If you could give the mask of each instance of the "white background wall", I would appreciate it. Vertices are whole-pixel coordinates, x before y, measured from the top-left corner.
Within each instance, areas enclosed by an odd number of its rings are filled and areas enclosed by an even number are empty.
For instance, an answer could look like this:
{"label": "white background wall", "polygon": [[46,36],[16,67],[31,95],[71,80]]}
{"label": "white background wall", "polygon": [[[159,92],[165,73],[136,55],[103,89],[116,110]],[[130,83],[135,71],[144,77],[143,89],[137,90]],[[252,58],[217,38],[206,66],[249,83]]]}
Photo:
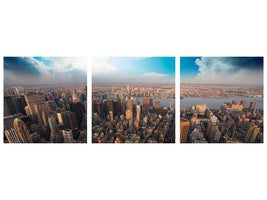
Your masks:
{"label": "white background wall", "polygon": [[[88,95],[91,90],[91,56],[176,56],[176,95],[179,99],[179,56],[266,56],[266,8],[265,1],[235,1],[231,0],[217,1],[212,0],[154,1],[137,0],[133,1],[118,0],[72,1],[61,1],[49,0],[43,1],[17,0],[13,1],[3,0],[0,4],[0,19],[1,23],[0,40],[0,56],[88,56]],[[9,145],[0,143],[0,198],[5,200],[22,199],[33,200],[64,199],[123,199],[184,199],[203,199],[207,200],[222,199],[266,199],[266,161],[267,151],[266,144],[213,144],[205,145],[183,144],[133,145],[91,144],[90,114],[88,114],[88,144],[28,145]],[[3,133],[3,109],[0,114],[1,133]],[[177,138],[179,142],[179,116],[177,112]],[[3,92],[0,92],[0,101],[3,108]],[[179,111],[179,100],[176,107]],[[92,113],[89,106],[88,113]],[[0,59],[2,65],[4,59]]]}

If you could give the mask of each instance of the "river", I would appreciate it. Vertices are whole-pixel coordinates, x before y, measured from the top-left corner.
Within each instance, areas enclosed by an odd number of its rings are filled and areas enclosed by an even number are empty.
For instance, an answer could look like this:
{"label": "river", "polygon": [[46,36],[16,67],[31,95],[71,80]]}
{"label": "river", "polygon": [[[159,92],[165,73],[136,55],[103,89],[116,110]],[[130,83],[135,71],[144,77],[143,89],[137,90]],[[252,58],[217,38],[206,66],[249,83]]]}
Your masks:
{"label": "river", "polygon": [[213,98],[209,98],[191,97],[184,97],[184,98],[180,100],[180,107],[183,108],[188,108],[195,104],[206,104],[207,106],[208,107],[212,109],[219,109],[224,102],[230,102],[230,104],[233,100],[237,100],[240,104],[241,99],[246,101],[246,108],[249,107],[251,101],[252,102],[256,102],[256,109],[262,109],[263,111],[263,98],[244,97],[231,97]]}

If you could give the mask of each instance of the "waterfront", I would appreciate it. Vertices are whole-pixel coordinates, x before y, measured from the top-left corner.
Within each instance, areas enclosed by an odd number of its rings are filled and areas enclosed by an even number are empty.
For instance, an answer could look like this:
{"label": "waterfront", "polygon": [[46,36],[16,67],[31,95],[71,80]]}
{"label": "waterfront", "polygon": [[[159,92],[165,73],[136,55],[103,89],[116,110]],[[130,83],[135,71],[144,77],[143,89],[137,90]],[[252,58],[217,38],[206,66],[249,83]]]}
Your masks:
{"label": "waterfront", "polygon": [[[153,99],[153,104],[156,101],[160,101],[161,105],[161,107],[170,107],[170,104],[171,102],[175,102],[175,98],[169,98],[153,97],[155,98],[151,97],[149,97]],[[132,99],[134,104],[137,104],[135,103],[140,102],[140,105],[143,105],[143,99],[146,97],[133,97],[133,99]],[[116,99],[115,95],[107,95],[107,98],[112,100],[116,100]]]}
{"label": "waterfront", "polygon": [[191,97],[185,97],[182,99],[180,99],[180,107],[183,108],[187,108],[187,109],[193,105],[200,104],[205,104],[211,109],[219,109],[224,102],[230,102],[230,104],[233,100],[237,100],[240,104],[241,99],[247,101],[245,108],[249,107],[250,102],[255,102],[257,103],[255,108],[258,109],[262,109],[263,111],[263,98],[244,97],[235,97],[217,98],[209,98]]}

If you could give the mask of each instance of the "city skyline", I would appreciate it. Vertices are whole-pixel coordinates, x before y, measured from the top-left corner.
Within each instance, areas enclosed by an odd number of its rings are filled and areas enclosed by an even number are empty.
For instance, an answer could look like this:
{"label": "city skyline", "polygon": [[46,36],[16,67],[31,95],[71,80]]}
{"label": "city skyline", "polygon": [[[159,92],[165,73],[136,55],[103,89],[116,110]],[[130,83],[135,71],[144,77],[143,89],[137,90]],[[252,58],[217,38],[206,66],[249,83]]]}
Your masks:
{"label": "city skyline", "polygon": [[263,85],[263,57],[180,57],[180,70],[181,84],[213,84],[236,85]]}
{"label": "city skyline", "polygon": [[72,57],[4,57],[4,87],[21,85],[19,86],[42,85],[78,85],[87,84],[87,73],[86,58]]}
{"label": "city skyline", "polygon": [[94,57],[93,60],[92,81],[93,85],[98,84],[123,84],[130,83],[128,84],[141,83],[151,83],[155,84],[160,83],[175,83],[175,57]]}
{"label": "city skyline", "polygon": [[4,124],[3,139],[4,143],[87,143],[87,83],[86,58],[62,57],[4,57],[4,96],[3,100],[4,112]]}

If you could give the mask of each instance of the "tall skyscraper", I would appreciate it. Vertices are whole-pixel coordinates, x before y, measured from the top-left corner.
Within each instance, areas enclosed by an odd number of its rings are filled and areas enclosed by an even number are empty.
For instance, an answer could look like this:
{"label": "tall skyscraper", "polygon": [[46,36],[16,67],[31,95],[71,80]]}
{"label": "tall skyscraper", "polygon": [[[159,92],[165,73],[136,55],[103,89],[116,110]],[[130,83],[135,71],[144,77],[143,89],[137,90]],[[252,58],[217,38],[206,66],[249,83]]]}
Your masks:
{"label": "tall skyscraper", "polygon": [[74,112],[76,115],[76,116],[77,121],[79,128],[81,124],[83,119],[83,111],[82,107],[81,102],[73,102],[71,103],[70,104],[70,111]]}
{"label": "tall skyscraper", "polygon": [[250,127],[247,131],[243,141],[245,143],[251,143],[255,142],[257,136],[259,132],[260,128],[257,127],[257,125],[254,125]]}
{"label": "tall skyscraper", "polygon": [[150,100],[149,97],[145,97],[143,100],[143,110],[147,112],[149,109],[150,104]]}
{"label": "tall skyscraper", "polygon": [[53,116],[50,116],[48,119],[49,124],[51,132],[50,135],[50,142],[57,143],[63,143],[64,141],[63,136],[61,132],[58,128],[56,120]]}
{"label": "tall skyscraper", "polygon": [[109,112],[110,120],[112,123],[113,121],[113,112],[111,111]]}
{"label": "tall skyscraper", "polygon": [[73,88],[72,94],[72,98],[73,102],[80,102],[81,101],[78,95],[76,90]]}
{"label": "tall skyscraper", "polygon": [[141,105],[136,105],[137,118],[136,116],[136,118],[139,123],[141,119]]}
{"label": "tall skyscraper", "polygon": [[188,135],[189,127],[189,121],[187,119],[181,118],[180,121],[180,143],[186,143]]}
{"label": "tall skyscraper", "polygon": [[114,113],[114,105],[113,100],[107,100],[106,103],[107,112],[108,114],[110,110],[111,111]]}
{"label": "tall skyscraper", "polygon": [[45,102],[45,98],[43,94],[40,94],[30,93],[25,95],[24,95],[27,105],[25,108],[26,113],[31,117],[34,122],[38,122],[41,123],[41,115],[42,111],[46,111],[47,113],[49,112],[49,108],[48,108],[46,103]]}
{"label": "tall skyscraper", "polygon": [[63,130],[62,133],[63,131],[64,143],[74,143],[73,134],[72,135],[72,130]]}
{"label": "tall skyscraper", "polygon": [[60,125],[63,126],[64,126],[65,129],[73,129],[71,130],[78,128],[78,125],[75,112],[65,111],[66,112],[57,113],[58,120]]}
{"label": "tall skyscraper", "polygon": [[160,109],[160,101],[155,101],[154,108],[155,109]]}
{"label": "tall skyscraper", "polygon": [[17,118],[14,121],[14,125],[13,125],[15,130],[19,137],[21,142],[24,143],[32,143],[32,141],[30,133],[24,122],[21,119]]}
{"label": "tall skyscraper", "polygon": [[133,111],[132,111],[128,109],[126,111],[126,120],[133,120]]}
{"label": "tall skyscraper", "polygon": [[133,100],[131,99],[130,98],[127,102],[127,109],[131,110],[132,112],[133,110]]}

